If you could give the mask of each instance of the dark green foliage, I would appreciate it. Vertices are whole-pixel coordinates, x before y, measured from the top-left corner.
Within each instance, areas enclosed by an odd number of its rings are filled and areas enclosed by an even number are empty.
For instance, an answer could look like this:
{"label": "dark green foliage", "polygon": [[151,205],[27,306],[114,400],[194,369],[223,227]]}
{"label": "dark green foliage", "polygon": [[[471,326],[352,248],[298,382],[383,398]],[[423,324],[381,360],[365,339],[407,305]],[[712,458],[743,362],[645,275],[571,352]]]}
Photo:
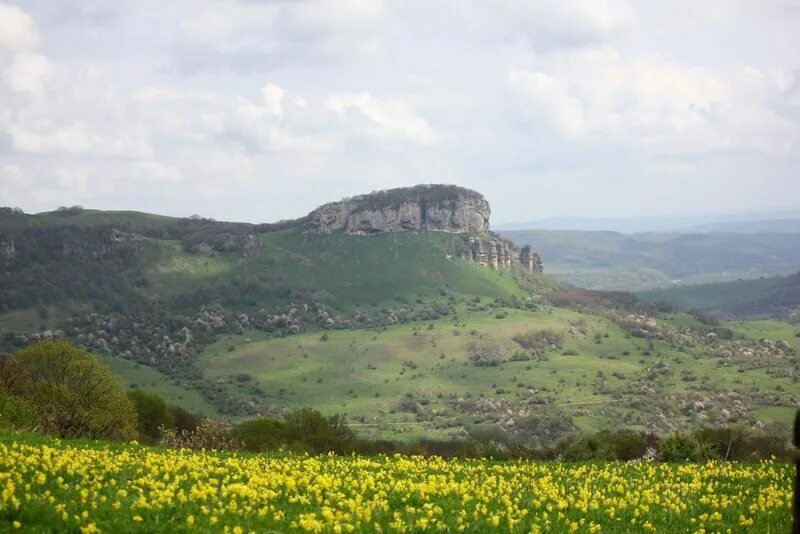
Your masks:
{"label": "dark green foliage", "polygon": [[695,315],[707,324],[715,320],[712,316],[732,318],[773,317],[784,319],[790,316],[800,303],[800,272],[792,275],[757,279],[684,286],[656,290],[640,293],[640,297],[647,300],[658,300],[667,301],[682,309],[691,309]]}
{"label": "dark green foliage", "polygon": [[314,452],[326,452],[330,451],[343,452],[348,443],[356,437],[352,431],[346,424],[344,416],[338,415],[324,416],[314,409],[304,408],[289,413],[284,419],[285,425],[285,439],[291,445],[299,445]]}
{"label": "dark green foliage", "polygon": [[346,200],[355,204],[356,209],[376,209],[390,207],[396,207],[405,202],[412,201],[422,204],[440,204],[450,202],[454,203],[460,198],[484,199],[483,195],[473,190],[453,185],[444,185],[435,184],[431,185],[420,185],[412,187],[400,188],[378,191],[350,198]]}
{"label": "dark green foliage", "polygon": [[618,431],[603,430],[597,433],[579,438],[567,446],[563,453],[563,459],[575,461],[596,460],[619,460],[628,461],[644,457],[651,446],[655,447],[655,438],[647,435],[624,430]]}
{"label": "dark green foliage", "polygon": [[702,455],[699,442],[694,436],[686,434],[673,434],[661,440],[659,444],[658,456],[660,460],[668,462],[697,461],[702,459]]}
{"label": "dark green foliage", "polygon": [[173,407],[172,411],[174,423],[174,427],[177,432],[186,432],[195,430],[201,422],[202,418],[180,407]]}
{"label": "dark green foliage", "polygon": [[139,390],[135,390],[128,393],[129,399],[133,402],[137,415],[137,428],[141,442],[154,443],[158,440],[159,434],[159,427],[168,428],[175,428],[175,415],[170,408],[162,398],[155,394]]}
{"label": "dark green foliage", "polygon": [[564,460],[573,461],[604,460],[611,460],[616,458],[616,451],[613,443],[608,438],[610,433],[602,432],[593,435],[580,438],[574,442],[564,450],[563,455]]}
{"label": "dark green foliage", "polygon": [[245,450],[254,451],[263,451],[274,450],[286,445],[285,441],[285,437],[287,425],[281,421],[265,418],[242,422],[235,426],[232,431],[233,437],[244,444]]}

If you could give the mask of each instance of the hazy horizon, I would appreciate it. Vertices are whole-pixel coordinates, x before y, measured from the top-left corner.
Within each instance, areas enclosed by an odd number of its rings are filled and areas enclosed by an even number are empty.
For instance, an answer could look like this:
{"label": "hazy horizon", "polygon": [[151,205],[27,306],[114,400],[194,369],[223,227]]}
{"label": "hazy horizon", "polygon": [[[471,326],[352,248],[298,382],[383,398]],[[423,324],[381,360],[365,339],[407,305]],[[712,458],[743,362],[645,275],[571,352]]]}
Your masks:
{"label": "hazy horizon", "polygon": [[182,216],[197,213],[217,219],[266,222],[301,216],[322,203],[374,190],[425,183],[453,183],[480,191],[490,200],[496,225],[559,217],[609,218],[670,217],[787,211],[800,206],[800,63],[795,52],[800,41],[800,4],[791,0],[633,3],[588,1],[504,3],[336,1],[181,0],[172,3],[26,0],[0,1],[0,204],[37,212],[75,204],[98,209],[135,210]]}

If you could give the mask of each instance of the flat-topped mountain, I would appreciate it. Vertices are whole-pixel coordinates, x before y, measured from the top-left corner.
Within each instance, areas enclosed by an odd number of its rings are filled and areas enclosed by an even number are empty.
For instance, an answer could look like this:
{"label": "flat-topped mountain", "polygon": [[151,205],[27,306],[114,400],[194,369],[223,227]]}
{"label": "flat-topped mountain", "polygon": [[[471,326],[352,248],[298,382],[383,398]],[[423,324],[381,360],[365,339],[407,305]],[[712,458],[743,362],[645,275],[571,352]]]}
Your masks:
{"label": "flat-topped mountain", "polygon": [[326,204],[311,212],[308,217],[309,229],[313,232],[326,234],[341,230],[350,234],[365,235],[389,232],[425,230],[458,233],[483,233],[489,230],[490,206],[480,193],[465,188],[449,185],[419,185],[413,187],[399,188],[376,192]]}

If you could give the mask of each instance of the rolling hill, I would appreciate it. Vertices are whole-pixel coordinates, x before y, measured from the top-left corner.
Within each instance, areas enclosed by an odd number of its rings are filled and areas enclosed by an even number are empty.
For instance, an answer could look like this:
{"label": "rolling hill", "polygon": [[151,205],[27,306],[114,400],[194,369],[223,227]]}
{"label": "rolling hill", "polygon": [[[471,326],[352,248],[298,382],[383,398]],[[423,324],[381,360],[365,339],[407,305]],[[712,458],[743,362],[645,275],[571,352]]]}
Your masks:
{"label": "rolling hill", "polygon": [[779,317],[792,320],[800,319],[800,272],[792,275],[778,277],[673,287],[637,293],[643,300],[668,302],[684,310],[697,310],[713,315],[731,318]]}
{"label": "rolling hill", "polygon": [[521,230],[517,231],[500,231],[501,235],[520,245],[528,244],[536,248],[546,261],[548,272],[561,281],[591,289],[640,291],[678,284],[683,285],[792,274],[800,269],[800,233],[661,233],[627,234],[611,232],[557,230]]}
{"label": "rolling hill", "polygon": [[[7,351],[39,339],[64,337],[95,352],[131,387],[156,391],[170,401],[204,414],[232,418],[281,413],[292,407],[311,406],[327,413],[342,412],[364,433],[392,438],[480,436],[495,440],[510,435],[545,444],[571,433],[621,425],[660,432],[707,424],[786,422],[800,376],[794,327],[780,321],[709,324],[623,293],[592,291],[566,286],[540,271],[537,254],[488,231],[488,205],[479,194],[450,186],[423,186],[332,202],[295,221],[257,225],[196,218],[179,219],[134,212],[106,212],[73,208],[37,215],[3,212],[0,223],[0,341]],[[567,235],[565,249],[600,252],[605,238],[624,256],[665,247],[666,236],[639,243],[615,235],[582,241]],[[554,251],[557,241],[537,238],[535,250]],[[754,257],[767,245],[754,243],[740,257]]]}

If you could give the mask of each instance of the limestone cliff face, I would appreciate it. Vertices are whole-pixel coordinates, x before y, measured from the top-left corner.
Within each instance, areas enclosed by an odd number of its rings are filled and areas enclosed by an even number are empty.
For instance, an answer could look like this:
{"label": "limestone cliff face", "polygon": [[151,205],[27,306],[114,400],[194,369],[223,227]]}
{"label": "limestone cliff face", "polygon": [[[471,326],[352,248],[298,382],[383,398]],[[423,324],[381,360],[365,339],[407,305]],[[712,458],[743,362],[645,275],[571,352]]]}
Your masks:
{"label": "limestone cliff face", "polygon": [[542,272],[543,268],[542,261],[538,253],[533,250],[529,245],[525,245],[520,249],[519,258],[520,262],[528,271]]}
{"label": "limestone cliff face", "polygon": [[511,269],[513,253],[513,248],[510,243],[499,239],[487,238],[469,237],[459,252],[459,256],[465,261],[474,262],[484,266],[487,266],[495,270],[500,269]]}
{"label": "limestone cliff face", "polygon": [[462,238],[456,240],[456,255],[465,261],[473,262],[496,270],[501,269],[510,270],[517,260],[528,271],[542,271],[542,263],[539,255],[527,245],[518,251],[511,242],[501,238],[489,231],[490,206],[480,193],[459,187],[443,185],[421,185],[377,192],[323,205],[310,213],[303,221],[307,232],[326,234],[342,231],[349,234],[364,235],[408,231],[435,231],[467,234]]}
{"label": "limestone cliff face", "polygon": [[318,233],[329,233],[341,230],[349,234],[366,235],[389,232],[424,230],[460,233],[483,233],[488,231],[490,211],[488,202],[478,192],[454,186],[426,185],[407,188],[401,188],[378,192],[324,205],[311,212],[307,218],[307,226],[310,231]]}

